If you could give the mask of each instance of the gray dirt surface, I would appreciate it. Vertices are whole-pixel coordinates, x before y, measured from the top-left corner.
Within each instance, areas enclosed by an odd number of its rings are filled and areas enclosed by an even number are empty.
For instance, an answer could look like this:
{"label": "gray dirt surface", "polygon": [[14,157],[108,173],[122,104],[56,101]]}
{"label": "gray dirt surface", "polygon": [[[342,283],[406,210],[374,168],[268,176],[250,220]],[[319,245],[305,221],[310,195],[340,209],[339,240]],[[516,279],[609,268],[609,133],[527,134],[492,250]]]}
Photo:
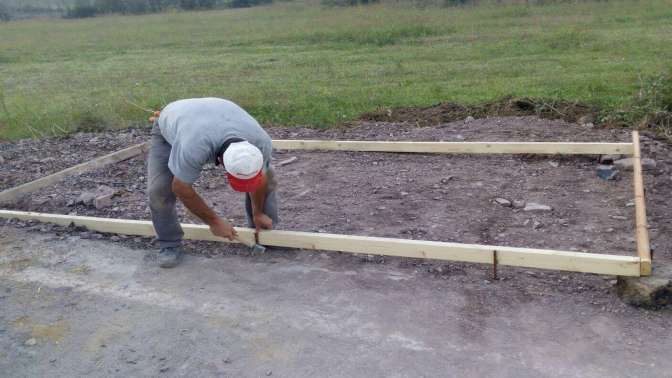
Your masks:
{"label": "gray dirt surface", "polygon": [[275,377],[434,377],[457,376],[502,377],[668,377],[672,367],[669,357],[672,310],[650,311],[629,307],[618,300],[609,281],[598,278],[587,286],[573,274],[559,280],[542,272],[503,271],[501,280],[491,281],[483,267],[445,263],[441,272],[428,273],[426,265],[364,263],[349,256],[335,253],[280,251],[255,256],[226,254],[211,258],[192,253],[175,269],[165,271],[156,266],[156,251],[135,249],[106,240],[87,240],[67,234],[39,233],[0,225],[0,369],[3,377],[129,377],[152,376],[183,377],[263,377],[270,373]]}

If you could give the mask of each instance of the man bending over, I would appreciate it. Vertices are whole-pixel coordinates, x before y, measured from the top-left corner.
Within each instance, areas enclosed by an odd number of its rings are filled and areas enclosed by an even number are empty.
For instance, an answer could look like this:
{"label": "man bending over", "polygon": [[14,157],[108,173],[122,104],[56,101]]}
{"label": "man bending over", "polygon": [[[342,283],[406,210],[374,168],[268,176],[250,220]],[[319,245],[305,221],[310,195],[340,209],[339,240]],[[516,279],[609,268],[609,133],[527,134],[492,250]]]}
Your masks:
{"label": "man bending over", "polygon": [[176,101],[167,105],[154,122],[151,134],[151,147],[148,160],[148,181],[149,203],[153,222],[160,248],[159,265],[164,268],[176,267],[182,257],[180,247],[184,232],[179,223],[176,210],[176,199],[180,199],[187,208],[209,226],[214,235],[234,240],[238,235],[228,220],[217,215],[192,187],[206,162],[223,166],[230,186],[236,191],[245,193],[245,204],[248,226],[258,229],[271,229],[278,221],[274,174],[270,164],[272,149],[271,139],[254,118],[233,102],[217,98],[197,98]]}

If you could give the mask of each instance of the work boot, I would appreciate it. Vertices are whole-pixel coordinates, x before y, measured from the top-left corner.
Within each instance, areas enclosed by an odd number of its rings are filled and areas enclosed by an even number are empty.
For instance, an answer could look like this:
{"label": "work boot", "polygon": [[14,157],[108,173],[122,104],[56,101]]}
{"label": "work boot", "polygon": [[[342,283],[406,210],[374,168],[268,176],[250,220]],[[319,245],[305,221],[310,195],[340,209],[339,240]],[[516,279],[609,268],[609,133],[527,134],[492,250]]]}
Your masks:
{"label": "work boot", "polygon": [[165,247],[160,250],[158,257],[159,266],[162,268],[172,268],[178,265],[181,260],[182,253],[179,247]]}

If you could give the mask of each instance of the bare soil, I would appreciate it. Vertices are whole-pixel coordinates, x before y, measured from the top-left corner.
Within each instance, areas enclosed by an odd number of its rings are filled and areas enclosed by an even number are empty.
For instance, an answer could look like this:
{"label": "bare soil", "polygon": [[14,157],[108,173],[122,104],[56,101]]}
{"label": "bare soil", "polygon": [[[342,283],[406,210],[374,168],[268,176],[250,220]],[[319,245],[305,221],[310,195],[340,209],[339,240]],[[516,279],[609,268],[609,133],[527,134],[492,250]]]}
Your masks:
{"label": "bare soil", "polygon": [[[597,177],[598,156],[575,157],[491,155],[487,156],[399,154],[380,153],[275,151],[275,164],[295,156],[296,162],[277,167],[281,215],[280,229],[556,249],[627,255],[635,255],[634,214],[631,172],[621,171],[616,181],[605,181]],[[432,127],[417,127],[413,124],[364,122],[354,127],[326,130],[274,128],[269,129],[274,138],[449,141],[630,141],[630,131],[617,129],[595,129],[559,120],[546,120],[535,117],[499,117],[440,124]],[[140,157],[101,170],[69,178],[59,184],[38,192],[14,207],[21,210],[134,219],[149,219],[146,197],[144,157]],[[31,169],[39,160],[66,155],[68,163],[84,161],[95,155],[147,139],[148,130],[127,130],[100,134],[86,134],[40,142],[24,142],[0,145],[0,153],[8,162],[0,170],[5,185],[21,183],[17,171]],[[646,133],[643,139],[643,155],[657,160],[657,168],[645,172],[651,238],[656,260],[672,261],[672,214],[669,196],[671,180],[672,147]],[[595,304],[612,302],[603,295],[612,291],[612,277],[506,268],[502,277],[514,278],[520,287],[536,287],[538,292],[584,292]],[[221,169],[213,166],[205,169],[197,184],[198,190],[219,212],[239,225],[244,225],[243,198],[228,187]],[[487,288],[488,267],[405,259],[360,256],[343,258],[358,261],[394,264],[400,267],[418,267],[437,276],[464,276],[463,281]],[[74,203],[82,192],[95,190],[101,184],[119,190],[110,208],[101,209]],[[13,221],[39,231],[54,230],[63,235],[74,232],[85,238],[107,238],[139,247],[149,247],[150,239],[120,237]],[[186,247],[190,252],[208,255],[245,252],[239,247],[188,241]],[[495,197],[550,205],[553,211],[528,212],[494,203]],[[85,143],[86,138],[96,138],[97,144]],[[188,218],[180,207],[185,222],[198,222]],[[468,272],[483,272],[474,277],[467,276]]]}

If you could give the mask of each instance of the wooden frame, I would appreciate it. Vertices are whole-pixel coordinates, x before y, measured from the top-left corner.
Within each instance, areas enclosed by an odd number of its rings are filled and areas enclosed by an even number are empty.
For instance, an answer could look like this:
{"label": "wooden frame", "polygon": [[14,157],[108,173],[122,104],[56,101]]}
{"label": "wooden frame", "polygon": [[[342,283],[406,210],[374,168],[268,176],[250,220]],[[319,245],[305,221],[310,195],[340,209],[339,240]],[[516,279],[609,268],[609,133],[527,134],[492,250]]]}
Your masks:
{"label": "wooden frame", "polygon": [[[492,263],[495,254],[500,265],[615,275],[636,276],[640,274],[639,258],[632,256],[620,256],[564,251],[467,244],[346,235],[273,230],[259,232],[259,243],[268,246],[357,253],[478,263]],[[120,234],[148,236],[156,235],[151,221],[128,220],[0,210],[0,218],[12,218],[24,220],[34,220],[67,226],[71,224],[95,231]],[[182,224],[185,239],[231,242],[211,234],[207,225]],[[255,242],[254,230],[247,228],[236,228],[240,239],[247,245]]]}
{"label": "wooden frame", "polygon": [[[633,156],[637,246],[638,256],[610,255],[565,251],[453,243],[373,237],[288,231],[266,231],[259,234],[259,244],[281,247],[322,250],[480,263],[614,275],[635,276],[651,274],[651,258],[648,235],[638,133],[634,131],[632,143],[462,142],[349,141],[329,140],[272,140],[275,149],[294,150],[358,151],[370,152],[468,154],[556,154],[587,155],[620,154]],[[29,219],[63,225],[73,224],[101,232],[148,236],[155,235],[151,222],[145,221],[74,216],[16,211],[0,210],[0,218]],[[77,174],[137,156],[147,150],[147,144],[143,143],[96,159],[0,193],[0,203],[14,200],[73,174]],[[185,238],[198,240],[229,241],[212,235],[206,225],[184,224]],[[241,240],[247,244],[255,242],[253,229],[238,228]]]}

